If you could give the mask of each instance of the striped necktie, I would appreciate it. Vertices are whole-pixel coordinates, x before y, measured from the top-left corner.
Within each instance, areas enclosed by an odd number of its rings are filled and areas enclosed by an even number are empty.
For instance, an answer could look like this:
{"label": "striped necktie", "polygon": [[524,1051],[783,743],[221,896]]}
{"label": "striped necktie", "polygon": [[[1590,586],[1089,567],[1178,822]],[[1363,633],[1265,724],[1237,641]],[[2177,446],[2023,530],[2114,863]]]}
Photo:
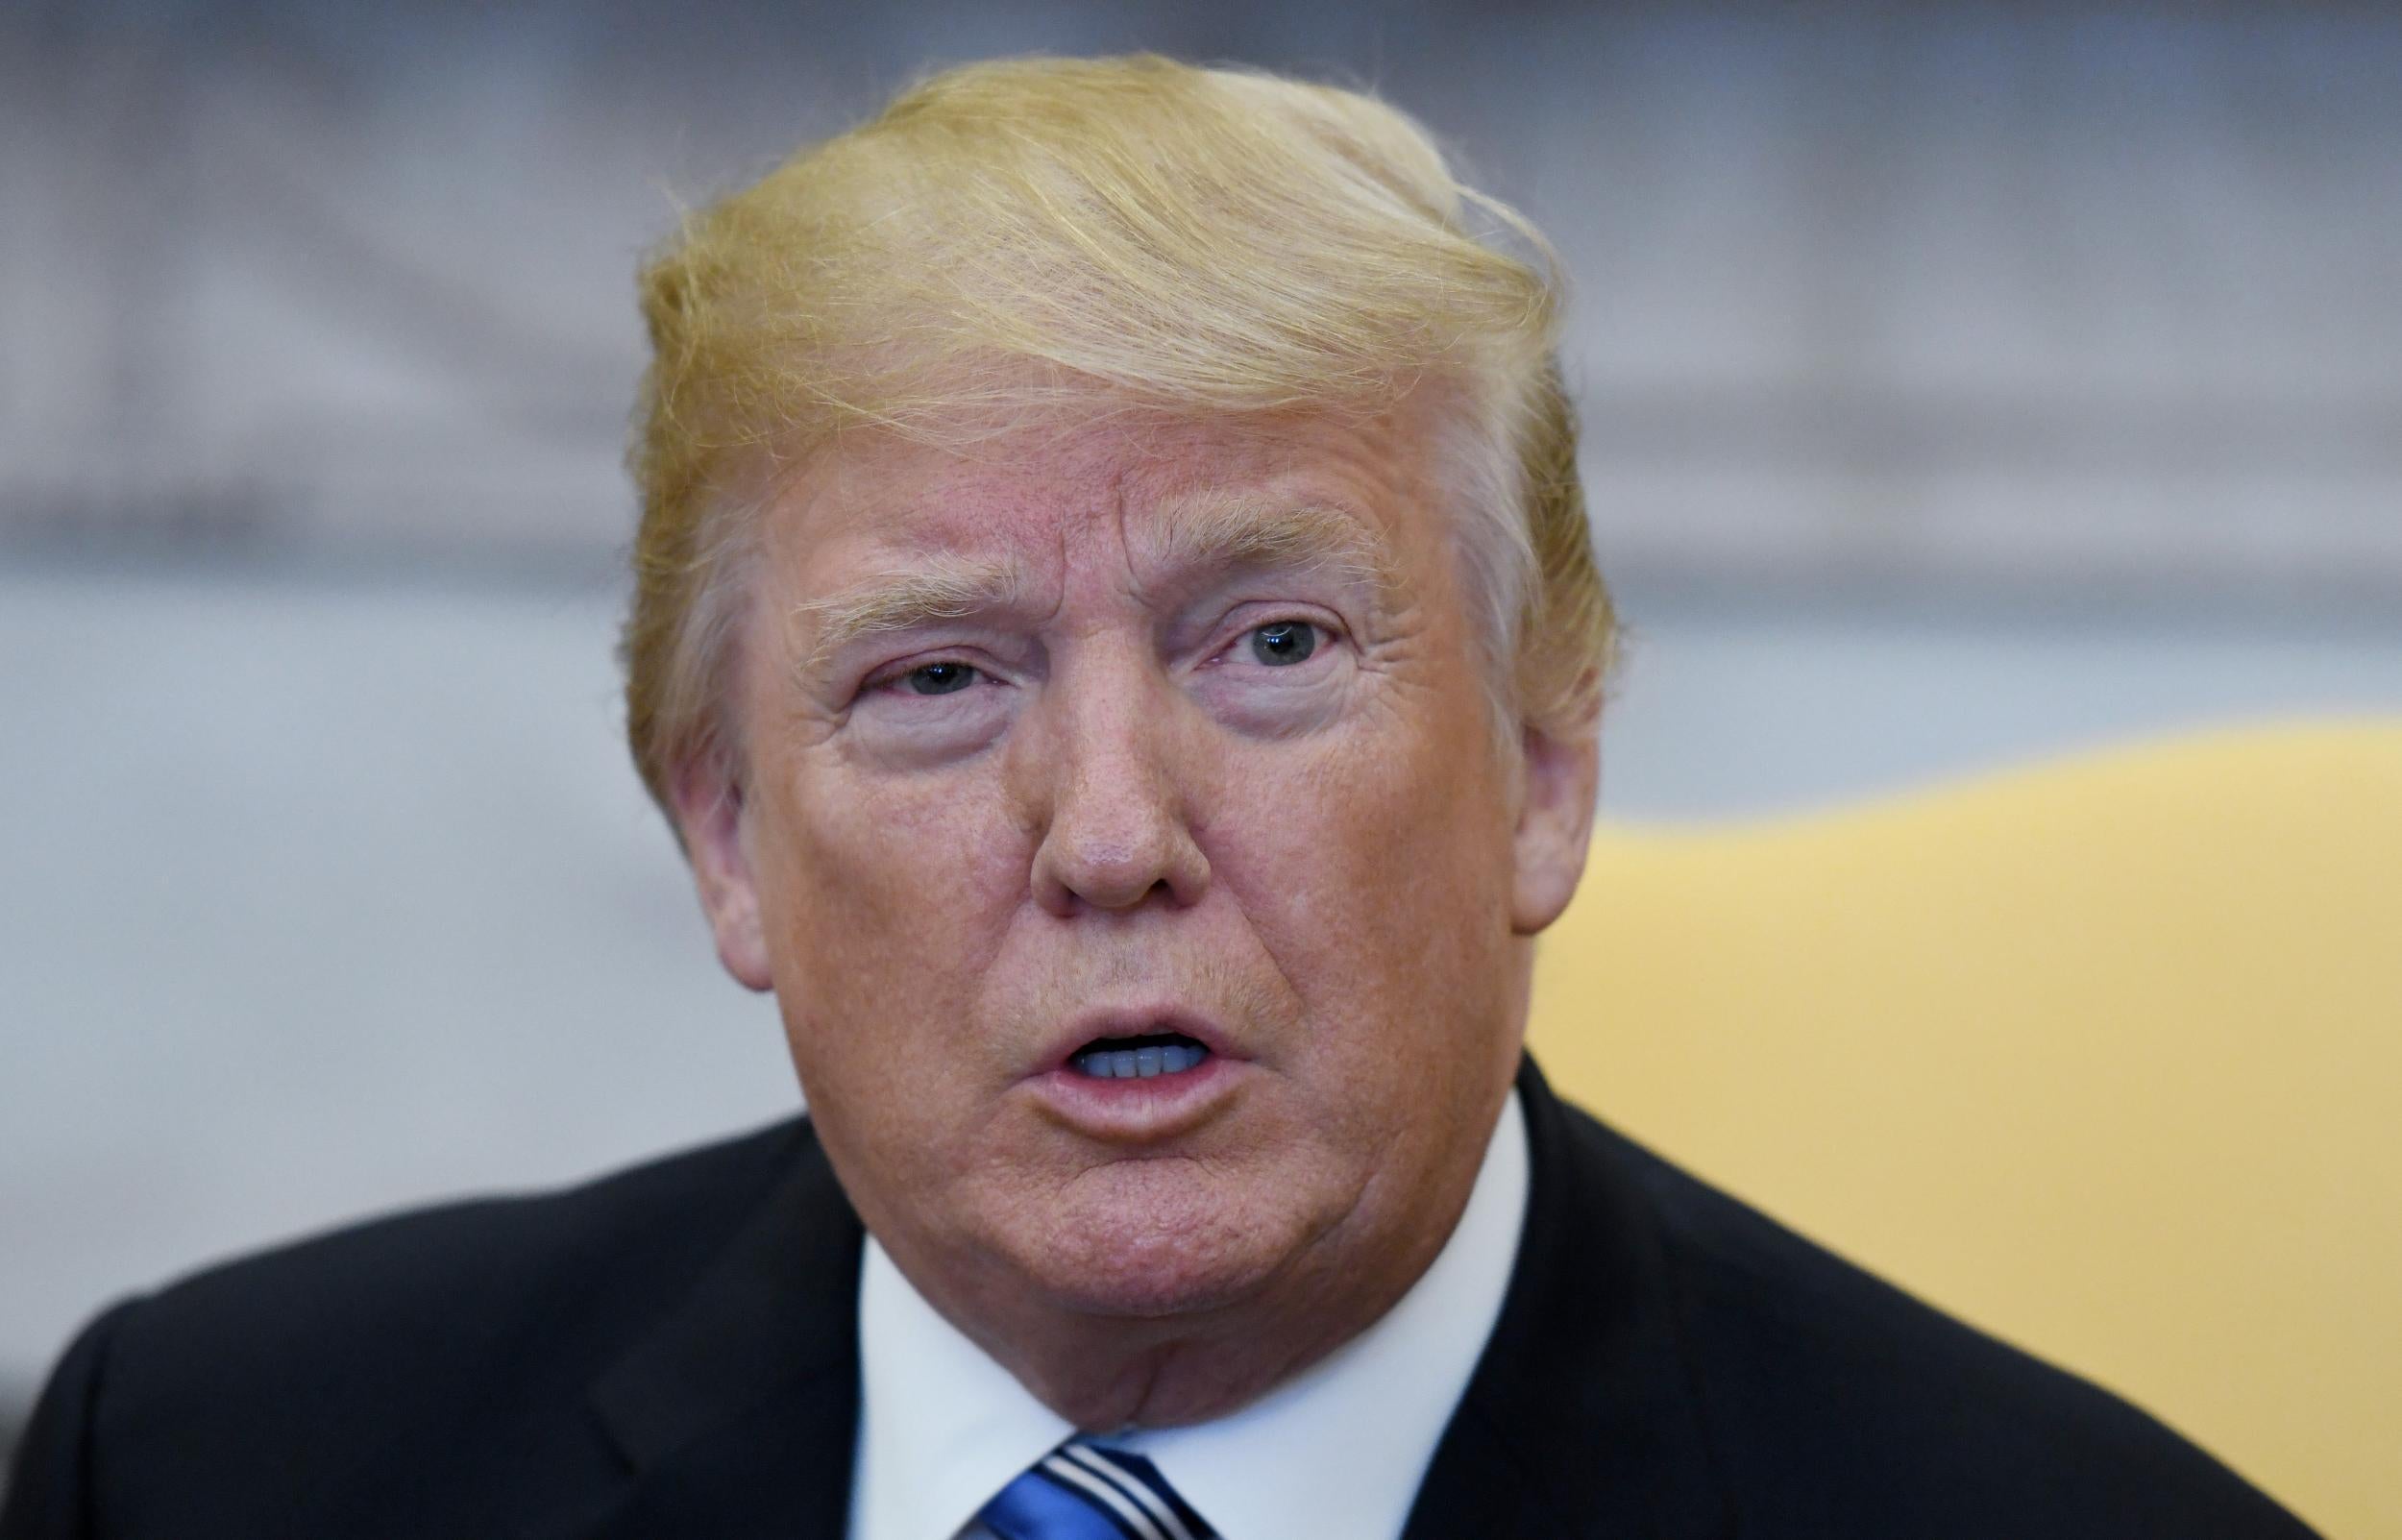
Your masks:
{"label": "striped necktie", "polygon": [[1071,1441],[1061,1446],[1012,1481],[978,1515],[983,1525],[1002,1540],[1217,1540],[1216,1532],[1178,1497],[1155,1465],[1141,1455]]}

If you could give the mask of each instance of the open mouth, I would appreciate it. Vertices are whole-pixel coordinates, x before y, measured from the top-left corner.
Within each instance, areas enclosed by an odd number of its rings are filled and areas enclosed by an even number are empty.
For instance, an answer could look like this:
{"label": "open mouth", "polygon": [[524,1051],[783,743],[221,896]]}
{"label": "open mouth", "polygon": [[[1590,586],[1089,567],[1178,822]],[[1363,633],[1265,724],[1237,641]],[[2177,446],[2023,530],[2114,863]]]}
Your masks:
{"label": "open mouth", "polygon": [[1175,1032],[1134,1036],[1097,1038],[1071,1055],[1067,1063],[1074,1071],[1091,1078],[1147,1079],[1189,1072],[1206,1061],[1211,1050],[1189,1037]]}

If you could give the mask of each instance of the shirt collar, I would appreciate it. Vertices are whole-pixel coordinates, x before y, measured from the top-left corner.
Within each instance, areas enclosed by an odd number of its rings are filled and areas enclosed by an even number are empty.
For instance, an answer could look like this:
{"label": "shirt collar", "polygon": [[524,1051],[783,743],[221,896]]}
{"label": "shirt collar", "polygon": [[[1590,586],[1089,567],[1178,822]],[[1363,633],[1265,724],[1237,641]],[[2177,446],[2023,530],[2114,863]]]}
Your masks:
{"label": "shirt collar", "polygon": [[[1227,1536],[1306,1533],[1328,1540],[1394,1540],[1503,1305],[1524,1223],[1530,1165],[1522,1107],[1514,1089],[1503,1107],[1462,1216],[1433,1263],[1395,1306],[1359,1336],[1249,1406],[1209,1424],[1111,1436],[1106,1442],[1147,1454],[1189,1503]],[[859,1317],[863,1397],[854,1479],[852,1540],[950,1540],[1000,1488],[1075,1430],[926,1303],[871,1236],[861,1271]]]}

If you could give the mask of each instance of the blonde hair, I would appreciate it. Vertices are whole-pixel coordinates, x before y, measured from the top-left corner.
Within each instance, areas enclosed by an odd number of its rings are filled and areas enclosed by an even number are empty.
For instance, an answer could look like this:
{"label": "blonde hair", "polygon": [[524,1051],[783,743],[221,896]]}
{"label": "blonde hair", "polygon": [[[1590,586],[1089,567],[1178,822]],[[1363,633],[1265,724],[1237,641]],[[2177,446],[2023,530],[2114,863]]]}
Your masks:
{"label": "blonde hair", "polygon": [[652,344],[629,459],[643,504],[624,641],[629,745],[647,785],[665,807],[675,769],[738,751],[723,699],[746,594],[761,457],[790,463],[843,430],[866,428],[951,444],[1047,410],[1154,408],[1188,414],[1387,411],[1426,385],[1444,407],[1437,454],[1465,575],[1508,717],[1556,732],[1589,730],[1611,656],[1615,621],[1593,559],[1575,458],[1575,419],[1556,367],[1559,282],[1543,238],[1513,211],[1462,186],[1417,125],[1369,95],[1256,73],[1145,58],[989,61],[944,72],[903,93],[870,122],[796,155],[757,183],[697,212],[640,273],[640,298]]}

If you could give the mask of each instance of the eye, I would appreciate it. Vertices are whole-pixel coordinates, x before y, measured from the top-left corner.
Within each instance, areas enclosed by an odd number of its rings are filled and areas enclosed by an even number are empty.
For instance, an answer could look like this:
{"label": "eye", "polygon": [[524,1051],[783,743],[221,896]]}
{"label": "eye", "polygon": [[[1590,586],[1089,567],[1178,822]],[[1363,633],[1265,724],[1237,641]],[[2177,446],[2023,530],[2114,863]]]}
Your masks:
{"label": "eye", "polygon": [[1318,645],[1318,627],[1307,621],[1280,621],[1253,628],[1248,634],[1249,648],[1255,659],[1263,666],[1278,667],[1299,663],[1312,656]]}
{"label": "eye", "polygon": [[919,696],[938,696],[953,694],[966,689],[976,680],[979,672],[972,666],[953,661],[939,661],[919,666],[892,679],[892,685],[904,693]]}

